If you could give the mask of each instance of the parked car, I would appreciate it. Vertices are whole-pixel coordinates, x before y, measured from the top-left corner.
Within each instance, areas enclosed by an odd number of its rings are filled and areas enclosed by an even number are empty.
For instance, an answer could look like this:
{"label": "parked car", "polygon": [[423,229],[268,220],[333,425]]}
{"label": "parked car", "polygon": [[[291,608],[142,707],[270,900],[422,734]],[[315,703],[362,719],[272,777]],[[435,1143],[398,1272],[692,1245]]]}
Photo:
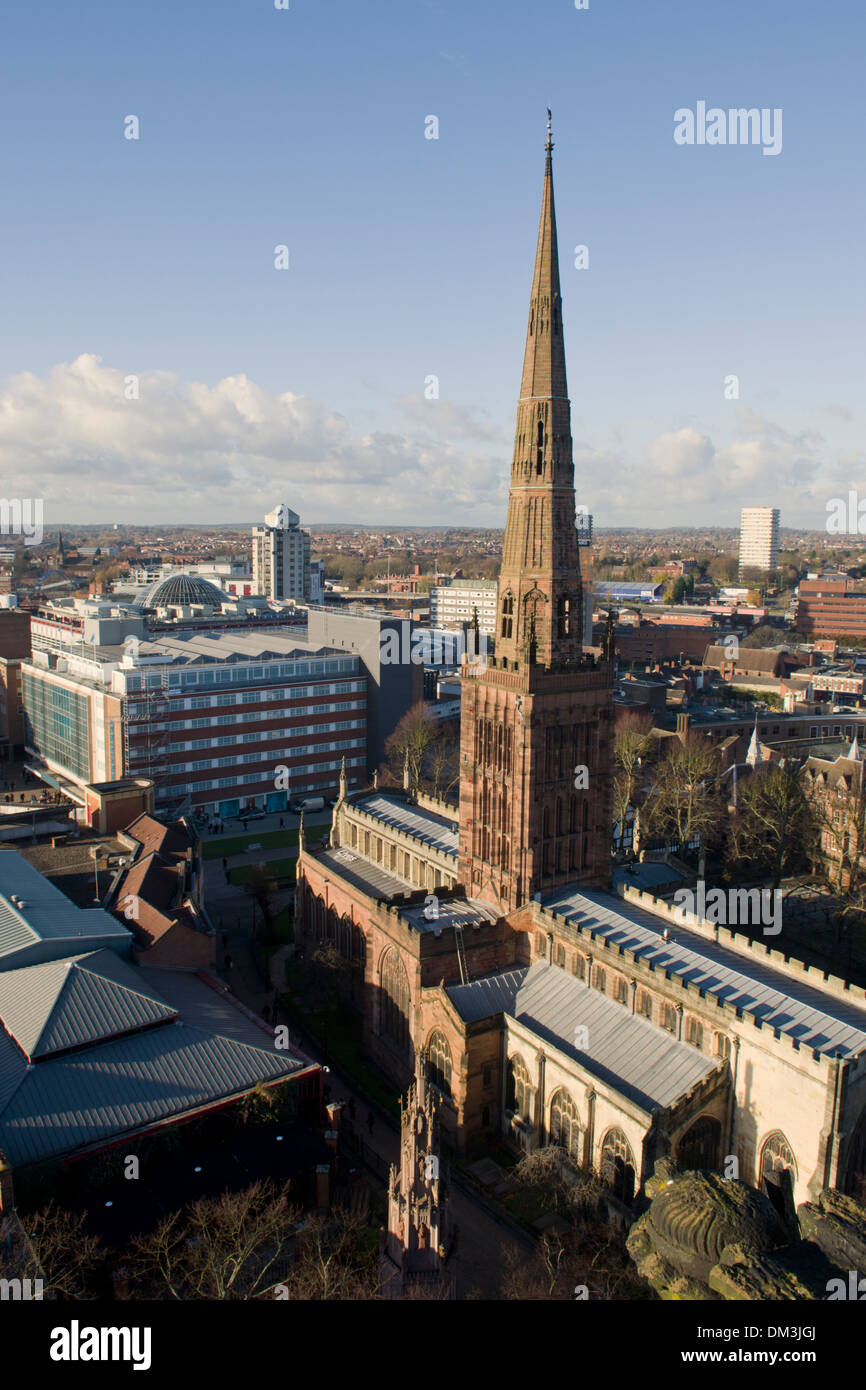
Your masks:
{"label": "parked car", "polygon": [[312,796],[301,798],[291,803],[290,809],[295,813],[316,811],[324,809],[325,805],[325,798],[322,796]]}

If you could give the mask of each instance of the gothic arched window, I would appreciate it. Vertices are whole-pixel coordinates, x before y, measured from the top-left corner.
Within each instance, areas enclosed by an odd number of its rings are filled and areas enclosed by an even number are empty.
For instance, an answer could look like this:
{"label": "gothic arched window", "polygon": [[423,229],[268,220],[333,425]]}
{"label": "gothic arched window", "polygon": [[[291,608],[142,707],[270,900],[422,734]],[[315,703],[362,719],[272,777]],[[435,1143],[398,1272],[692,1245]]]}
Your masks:
{"label": "gothic arched window", "polygon": [[710,1116],[702,1116],[697,1119],[680,1139],[677,1146],[676,1160],[679,1167],[685,1171],[705,1169],[713,1170],[717,1167],[719,1145],[721,1137],[721,1126],[718,1120]]}
{"label": "gothic arched window", "polygon": [[783,1133],[779,1131],[775,1131],[766,1138],[761,1148],[759,1171],[759,1182],[763,1180],[766,1175],[784,1169],[790,1169],[796,1178],[796,1165],[792,1149]]}
{"label": "gothic arched window", "polygon": [[701,1022],[692,1016],[687,1016],[685,1028],[685,1037],[686,1041],[697,1048],[701,1048],[703,1043],[703,1028]]}
{"label": "gothic arched window", "polygon": [[619,1200],[627,1205],[633,1201],[635,1186],[635,1164],[632,1152],[624,1133],[619,1128],[611,1128],[604,1137],[601,1152],[600,1177],[603,1183],[613,1194]]}
{"label": "gothic arched window", "polygon": [[531,1095],[530,1079],[528,1071],[521,1057],[517,1055],[509,1061],[507,1079],[506,1102],[506,1108],[519,1118],[528,1121]]}
{"label": "gothic arched window", "polygon": [[364,934],[361,928],[356,925],[352,925],[352,951],[353,959],[363,968],[366,956],[366,943]]}
{"label": "gothic arched window", "polygon": [[579,1153],[579,1139],[580,1131],[576,1106],[569,1092],[564,1089],[560,1089],[551,1097],[549,1135],[551,1143],[563,1148],[571,1155],[576,1157]]}
{"label": "gothic arched window", "polygon": [[503,597],[502,610],[502,623],[501,636],[504,638],[511,638],[513,631],[514,598],[509,592]]}
{"label": "gothic arched window", "polygon": [[430,1036],[427,1046],[427,1072],[428,1080],[440,1090],[450,1100],[451,1094],[452,1059],[449,1045],[443,1034],[437,1030]]}
{"label": "gothic arched window", "polygon": [[348,914],[341,917],[338,948],[341,956],[347,960],[350,960],[352,956],[352,923]]}
{"label": "gothic arched window", "polygon": [[387,951],[382,963],[381,972],[381,1034],[395,1043],[399,1048],[404,1049],[408,1046],[409,1038],[408,1011],[409,1007],[409,985],[405,968],[397,951],[393,947]]}

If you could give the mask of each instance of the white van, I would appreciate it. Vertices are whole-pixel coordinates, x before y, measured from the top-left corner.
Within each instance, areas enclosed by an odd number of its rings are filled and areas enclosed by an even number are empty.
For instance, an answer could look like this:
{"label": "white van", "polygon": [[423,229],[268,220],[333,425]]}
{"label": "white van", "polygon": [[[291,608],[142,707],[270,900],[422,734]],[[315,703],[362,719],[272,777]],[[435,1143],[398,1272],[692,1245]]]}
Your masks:
{"label": "white van", "polygon": [[296,813],[300,813],[302,811],[306,813],[324,809],[325,805],[325,798],[322,796],[312,796],[304,798],[298,799],[291,804],[291,810]]}

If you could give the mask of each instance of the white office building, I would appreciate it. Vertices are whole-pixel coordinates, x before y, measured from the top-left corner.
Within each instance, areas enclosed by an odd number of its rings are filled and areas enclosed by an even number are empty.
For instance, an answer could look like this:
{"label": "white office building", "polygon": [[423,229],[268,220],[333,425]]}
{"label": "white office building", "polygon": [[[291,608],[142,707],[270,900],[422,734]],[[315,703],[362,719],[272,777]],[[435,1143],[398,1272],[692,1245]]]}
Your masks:
{"label": "white office building", "polygon": [[277,600],[294,600],[300,603],[311,602],[310,545],[309,534],[301,530],[299,515],[284,504],[280,504],[264,518],[264,524],[252,528],[253,593]]}
{"label": "white office building", "polygon": [[456,628],[474,621],[474,613],[477,612],[479,632],[492,636],[496,633],[497,581],[467,580],[456,579],[443,585],[431,586],[430,591],[430,628]]}

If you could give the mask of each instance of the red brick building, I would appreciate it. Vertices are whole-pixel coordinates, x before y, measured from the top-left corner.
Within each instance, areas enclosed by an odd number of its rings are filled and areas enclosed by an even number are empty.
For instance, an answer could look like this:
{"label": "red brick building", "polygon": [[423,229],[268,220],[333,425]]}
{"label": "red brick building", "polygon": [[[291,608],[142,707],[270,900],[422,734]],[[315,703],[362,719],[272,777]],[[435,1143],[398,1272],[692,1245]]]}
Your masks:
{"label": "red brick building", "polygon": [[866,638],[866,593],[852,593],[852,582],[846,575],[812,580],[805,580],[800,583],[795,625],[798,631],[809,637],[839,637]]}

